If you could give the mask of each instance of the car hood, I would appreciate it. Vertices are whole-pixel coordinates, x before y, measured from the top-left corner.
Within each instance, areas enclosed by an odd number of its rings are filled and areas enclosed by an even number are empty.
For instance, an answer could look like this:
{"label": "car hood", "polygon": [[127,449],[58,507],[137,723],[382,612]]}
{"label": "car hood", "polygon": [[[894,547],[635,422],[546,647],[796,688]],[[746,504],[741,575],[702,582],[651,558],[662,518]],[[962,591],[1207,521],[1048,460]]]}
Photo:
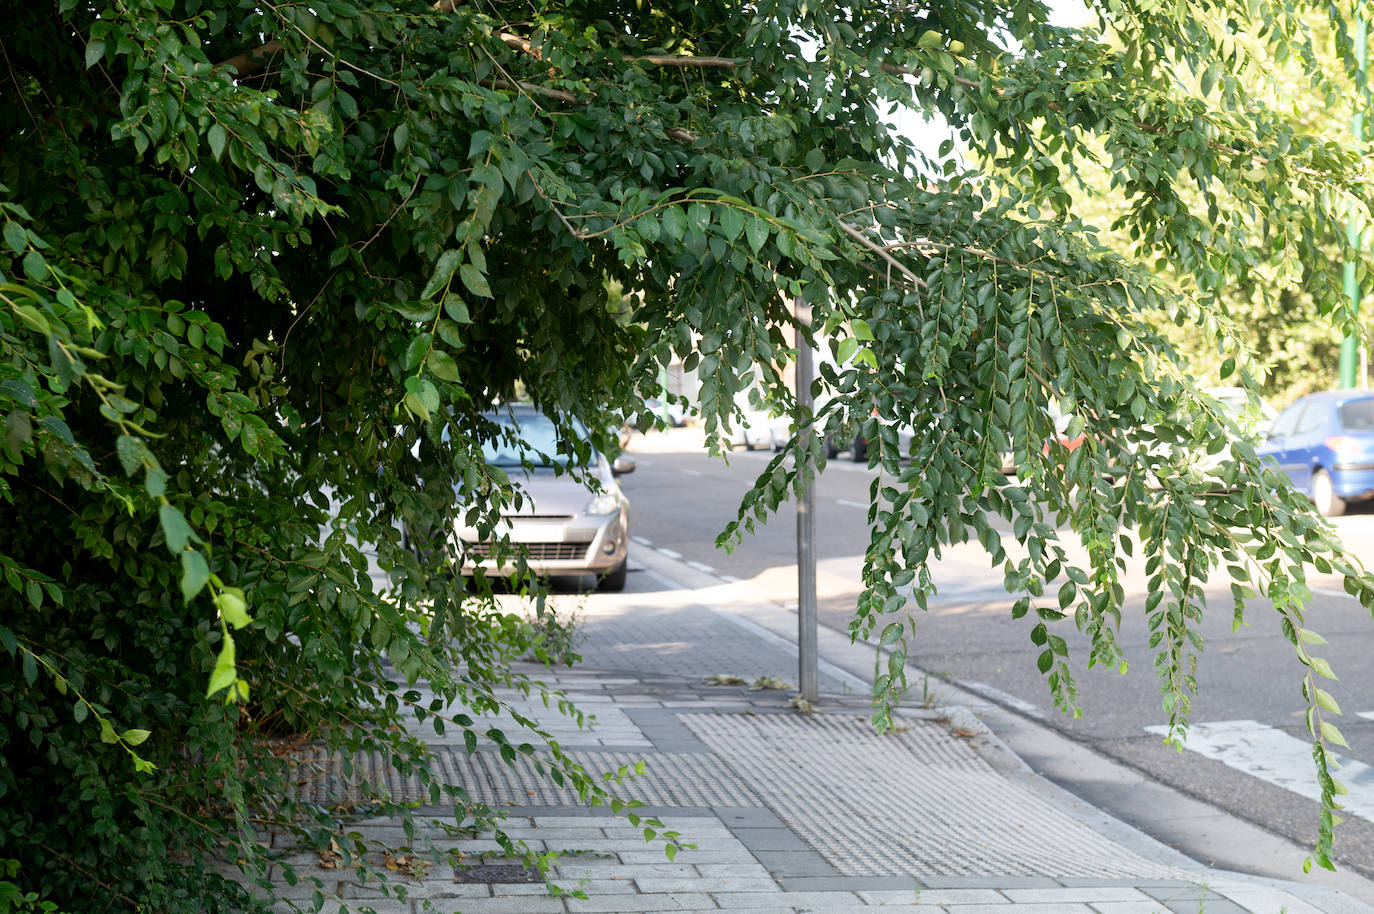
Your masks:
{"label": "car hood", "polygon": [[[503,512],[508,516],[531,517],[552,517],[573,516],[585,510],[594,494],[584,481],[569,474],[556,475],[551,471],[538,470],[526,471],[517,469],[508,471],[511,482],[520,488],[525,496],[520,509]],[[603,479],[602,484],[607,491],[613,491],[614,481]]]}

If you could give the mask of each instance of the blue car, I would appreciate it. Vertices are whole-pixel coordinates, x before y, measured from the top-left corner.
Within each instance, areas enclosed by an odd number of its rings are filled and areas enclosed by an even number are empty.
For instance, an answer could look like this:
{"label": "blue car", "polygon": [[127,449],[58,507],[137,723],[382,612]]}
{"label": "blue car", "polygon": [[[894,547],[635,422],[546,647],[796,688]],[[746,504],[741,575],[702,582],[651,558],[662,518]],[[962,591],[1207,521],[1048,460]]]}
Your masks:
{"label": "blue car", "polygon": [[1339,516],[1350,503],[1374,498],[1374,390],[1341,390],[1313,394],[1298,399],[1275,419],[1258,453],[1272,461],[1287,474],[1297,489],[1308,494],[1324,516]]}

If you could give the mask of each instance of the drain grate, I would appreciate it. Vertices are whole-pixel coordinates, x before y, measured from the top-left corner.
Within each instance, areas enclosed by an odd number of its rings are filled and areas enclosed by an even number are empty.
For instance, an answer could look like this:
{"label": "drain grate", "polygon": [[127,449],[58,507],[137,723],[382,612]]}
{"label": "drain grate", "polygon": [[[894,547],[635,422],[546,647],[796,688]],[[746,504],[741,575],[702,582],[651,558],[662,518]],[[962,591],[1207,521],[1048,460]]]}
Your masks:
{"label": "drain grate", "polygon": [[481,884],[499,884],[540,883],[544,881],[544,877],[537,868],[514,865],[478,865],[469,867],[455,868],[454,881],[458,883]]}

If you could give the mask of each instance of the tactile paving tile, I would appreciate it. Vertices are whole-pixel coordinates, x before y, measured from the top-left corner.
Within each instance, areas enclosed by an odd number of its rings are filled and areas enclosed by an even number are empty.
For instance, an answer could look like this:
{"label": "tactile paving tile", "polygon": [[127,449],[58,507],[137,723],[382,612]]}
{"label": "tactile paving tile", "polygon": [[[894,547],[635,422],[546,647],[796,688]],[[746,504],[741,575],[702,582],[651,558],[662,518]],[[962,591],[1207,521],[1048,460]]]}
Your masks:
{"label": "tactile paving tile", "polygon": [[789,828],[846,875],[1041,875],[1111,879],[1134,878],[1187,878],[1183,872],[1143,859],[1006,779],[940,723],[913,721],[903,730],[878,738],[867,720],[851,717],[690,713],[681,715],[683,722],[746,781],[767,792],[769,806]]}
{"label": "tactile paving tile", "polygon": [[[637,800],[649,806],[692,807],[763,805],[755,789],[716,757],[698,754],[655,754],[647,759],[645,774],[626,779],[622,784],[606,783],[609,793],[622,799]],[[496,806],[523,805],[582,807],[575,791],[558,787],[521,757],[509,766],[494,752],[482,750],[470,756],[463,750],[444,746],[437,750],[432,766],[441,782],[464,786],[471,800]],[[417,777],[404,778],[374,756],[356,756],[354,777],[344,778],[341,758],[318,759],[297,781],[299,800],[329,805],[362,800],[361,784],[370,784],[397,801],[429,804],[432,798]],[[595,777],[627,765],[632,772],[636,763],[646,757],[641,753],[568,751],[567,755]]]}

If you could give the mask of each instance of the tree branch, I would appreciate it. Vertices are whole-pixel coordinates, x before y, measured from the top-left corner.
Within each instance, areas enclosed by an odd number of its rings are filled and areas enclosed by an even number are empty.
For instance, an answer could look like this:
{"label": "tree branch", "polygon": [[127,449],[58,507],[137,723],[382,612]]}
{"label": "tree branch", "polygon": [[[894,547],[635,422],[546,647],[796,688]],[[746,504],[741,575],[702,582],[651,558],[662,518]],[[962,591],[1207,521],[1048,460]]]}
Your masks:
{"label": "tree branch", "polygon": [[911,281],[915,286],[923,291],[927,289],[927,283],[890,254],[884,247],[871,240],[859,230],[842,221],[836,222],[842,230],[861,245],[879,256],[895,269]]}
{"label": "tree branch", "polygon": [[239,77],[247,76],[266,67],[267,61],[281,52],[283,48],[280,40],[274,39],[254,49],[239,54],[220,63],[214,67],[215,72],[226,69],[233,69]]}

